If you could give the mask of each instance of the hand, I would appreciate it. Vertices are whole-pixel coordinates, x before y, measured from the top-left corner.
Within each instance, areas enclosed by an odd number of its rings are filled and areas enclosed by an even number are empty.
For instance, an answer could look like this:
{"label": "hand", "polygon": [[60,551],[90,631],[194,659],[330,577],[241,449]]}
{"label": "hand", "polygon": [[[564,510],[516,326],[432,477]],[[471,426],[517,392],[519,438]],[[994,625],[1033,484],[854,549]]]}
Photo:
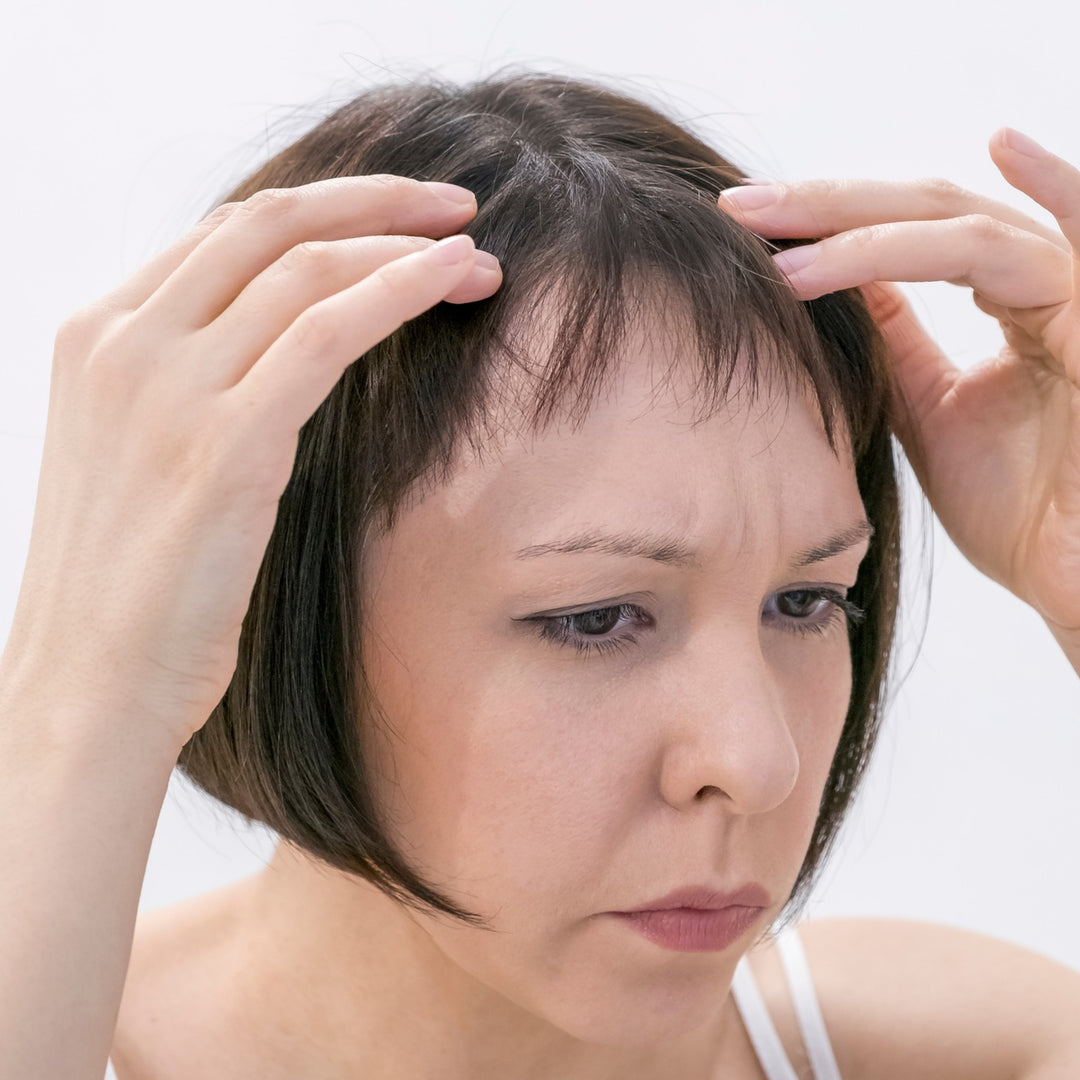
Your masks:
{"label": "hand", "polygon": [[105,700],[121,722],[161,728],[178,750],[206,720],[226,689],[236,665],[241,624],[294,462],[300,430],[351,362],[406,321],[444,299],[463,302],[491,295],[502,281],[497,261],[463,236],[434,242],[460,229],[476,212],[475,200],[463,189],[371,175],[327,180],[296,188],[269,191],[220,207],[118,289],[68,319],[57,335],[43,459],[28,558],[4,660],[5,678],[36,689],[53,707]]}
{"label": "hand", "polygon": [[[897,401],[896,432],[935,511],[955,543],[977,567],[1036,608],[1057,634],[1080,636],[1080,171],[1015,132],[1003,128],[990,139],[990,154],[1005,179],[1053,214],[1062,232],[1045,227],[1012,208],[941,181],[907,182],[827,181],[734,188],[724,193],[720,204],[758,234],[773,238],[824,237],[819,242],[791,249],[773,256],[802,300],[844,288],[861,287],[889,346]],[[976,305],[999,321],[1006,341],[998,356],[963,371],[956,368],[920,326],[899,289],[888,282],[943,280],[971,288]]]}

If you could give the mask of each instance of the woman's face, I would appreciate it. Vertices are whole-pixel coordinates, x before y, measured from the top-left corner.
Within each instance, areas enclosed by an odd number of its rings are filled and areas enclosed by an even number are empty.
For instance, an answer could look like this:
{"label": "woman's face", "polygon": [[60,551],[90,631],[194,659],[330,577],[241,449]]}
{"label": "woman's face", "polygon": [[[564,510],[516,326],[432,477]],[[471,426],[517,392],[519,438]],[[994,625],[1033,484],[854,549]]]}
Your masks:
{"label": "woman's face", "polygon": [[[365,650],[367,673],[390,735],[364,734],[391,837],[421,875],[460,905],[489,919],[494,932],[409,912],[440,961],[570,1033],[593,1042],[651,1042],[700,1025],[715,1013],[739,957],[782,909],[801,866],[848,703],[851,677],[845,616],[829,596],[851,589],[867,547],[864,512],[848,450],[830,450],[813,405],[796,395],[762,393],[694,425],[693,368],[666,379],[671,352],[639,336],[628,343],[617,383],[579,427],[509,435],[481,459],[462,457],[450,481],[403,510],[390,534],[371,543],[365,560]],[[763,885],[771,905],[742,937],[723,951],[683,952],[656,945],[608,913],[644,906],[681,886],[704,885],[727,891],[749,883]]]}

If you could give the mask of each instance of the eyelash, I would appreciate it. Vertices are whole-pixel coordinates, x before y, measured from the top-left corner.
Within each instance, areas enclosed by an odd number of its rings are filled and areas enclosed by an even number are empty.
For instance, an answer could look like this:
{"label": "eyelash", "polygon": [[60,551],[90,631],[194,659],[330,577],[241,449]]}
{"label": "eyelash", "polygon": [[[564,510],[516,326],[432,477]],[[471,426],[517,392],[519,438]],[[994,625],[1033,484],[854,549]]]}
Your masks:
{"label": "eyelash", "polygon": [[[654,625],[652,617],[637,604],[624,603],[558,616],[535,616],[526,620],[537,624],[539,637],[556,644],[573,648],[581,654],[596,653],[613,653],[638,643],[636,634],[628,633],[618,637],[604,638],[594,635],[574,635],[572,620],[615,612],[619,621],[632,618],[637,620],[639,628],[648,628]],[[815,603],[825,601],[824,615],[811,619],[780,615],[777,619],[792,632],[800,636],[825,634],[843,620],[849,628],[858,624],[865,616],[865,611],[834,590],[821,588],[791,589],[775,595],[779,598],[796,596],[807,596]]]}

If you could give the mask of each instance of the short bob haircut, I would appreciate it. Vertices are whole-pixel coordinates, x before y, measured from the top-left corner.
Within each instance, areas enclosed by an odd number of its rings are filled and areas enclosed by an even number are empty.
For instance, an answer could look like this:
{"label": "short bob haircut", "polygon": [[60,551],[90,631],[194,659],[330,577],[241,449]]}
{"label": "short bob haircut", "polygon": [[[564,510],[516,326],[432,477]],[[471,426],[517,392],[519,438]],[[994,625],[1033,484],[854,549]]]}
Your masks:
{"label": "short bob haircut", "polygon": [[[222,202],[240,201],[266,188],[288,188],[331,177],[382,173],[459,184],[475,193],[480,211],[465,231],[501,260],[505,281],[493,297],[469,305],[441,304],[407,324],[354,362],[301,431],[295,462],[244,619],[235,673],[219,705],[179,754],[180,771],[208,793],[333,867],[372,882],[400,903],[486,927],[485,917],[456,907],[391,845],[367,781],[360,725],[376,723],[361,657],[360,571],[365,538],[390,527],[405,496],[445,476],[463,440],[475,442],[500,399],[508,364],[530,377],[526,421],[538,429],[556,417],[582,417],[618,361],[620,344],[635,318],[675,318],[683,341],[697,357],[702,416],[735,393],[754,392],[762,368],[815,399],[834,451],[839,431],[853,450],[858,485],[875,533],[850,598],[867,613],[849,629],[853,682],[850,704],[803,864],[784,912],[790,917],[802,906],[856,791],[877,735],[896,614],[899,583],[899,502],[889,418],[889,389],[883,341],[857,289],[800,303],[769,257],[779,246],[754,235],[717,207],[717,193],[743,179],[736,166],[650,106],[590,82],[527,72],[501,75],[460,87],[428,79],[364,91],[248,176]],[[545,297],[556,314],[553,346],[540,363],[521,347]]]}

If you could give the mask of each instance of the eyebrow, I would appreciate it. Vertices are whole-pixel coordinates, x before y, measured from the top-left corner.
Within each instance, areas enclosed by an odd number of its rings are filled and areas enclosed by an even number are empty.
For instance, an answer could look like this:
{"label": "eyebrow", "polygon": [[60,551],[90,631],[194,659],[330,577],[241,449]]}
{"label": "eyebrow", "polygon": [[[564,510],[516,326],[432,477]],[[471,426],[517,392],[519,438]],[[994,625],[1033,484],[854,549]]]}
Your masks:
{"label": "eyebrow", "polygon": [[614,534],[597,531],[587,531],[576,535],[550,542],[528,546],[516,552],[516,558],[527,559],[553,554],[567,554],[588,552],[629,557],[641,557],[665,564],[677,566],[698,566],[699,558],[682,537],[657,535],[644,533],[626,533]]}
{"label": "eyebrow", "polygon": [[[519,549],[514,556],[519,559],[529,559],[557,554],[595,553],[628,557],[641,557],[667,565],[682,567],[700,566],[700,558],[682,536],[641,533],[610,533],[594,530],[590,530],[572,536]],[[819,544],[798,552],[793,562],[793,567],[801,567],[825,560],[871,537],[874,531],[869,521],[862,519]]]}
{"label": "eyebrow", "polygon": [[820,544],[798,553],[793,563],[794,567],[802,567],[826,560],[872,537],[875,530],[868,520],[863,519]]}

